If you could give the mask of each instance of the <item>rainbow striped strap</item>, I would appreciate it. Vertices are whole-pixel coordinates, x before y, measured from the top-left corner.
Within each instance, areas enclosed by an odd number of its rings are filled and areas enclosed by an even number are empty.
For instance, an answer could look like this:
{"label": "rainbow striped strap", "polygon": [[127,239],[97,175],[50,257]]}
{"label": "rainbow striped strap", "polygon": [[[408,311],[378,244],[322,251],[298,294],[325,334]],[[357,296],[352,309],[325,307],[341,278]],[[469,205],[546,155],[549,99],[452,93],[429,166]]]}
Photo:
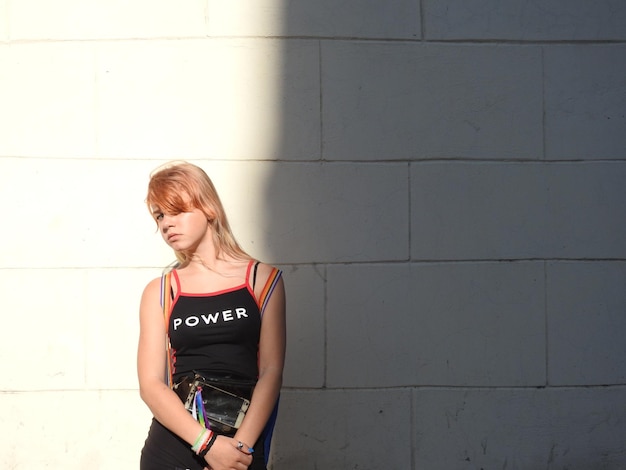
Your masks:
{"label": "rainbow striped strap", "polygon": [[171,310],[171,271],[162,275],[161,280],[161,297],[160,301],[163,311],[166,335],[165,339],[166,355],[166,363],[165,378],[167,385],[172,389],[173,385],[172,351],[168,333],[169,321]]}
{"label": "rainbow striped strap", "polygon": [[282,271],[274,267],[271,272],[261,293],[259,300],[260,311],[262,317],[268,303],[272,293],[282,275]]}

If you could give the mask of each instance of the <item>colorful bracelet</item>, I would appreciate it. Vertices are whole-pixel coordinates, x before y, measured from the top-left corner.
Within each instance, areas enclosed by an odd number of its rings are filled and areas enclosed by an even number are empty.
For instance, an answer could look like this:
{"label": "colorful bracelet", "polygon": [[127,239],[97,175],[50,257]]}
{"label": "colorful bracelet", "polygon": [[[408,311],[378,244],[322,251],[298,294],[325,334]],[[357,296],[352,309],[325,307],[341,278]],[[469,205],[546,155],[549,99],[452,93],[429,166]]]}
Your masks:
{"label": "colorful bracelet", "polygon": [[207,429],[203,429],[195,441],[191,448],[192,451],[197,454],[201,451],[208,441],[210,440],[214,433]]}

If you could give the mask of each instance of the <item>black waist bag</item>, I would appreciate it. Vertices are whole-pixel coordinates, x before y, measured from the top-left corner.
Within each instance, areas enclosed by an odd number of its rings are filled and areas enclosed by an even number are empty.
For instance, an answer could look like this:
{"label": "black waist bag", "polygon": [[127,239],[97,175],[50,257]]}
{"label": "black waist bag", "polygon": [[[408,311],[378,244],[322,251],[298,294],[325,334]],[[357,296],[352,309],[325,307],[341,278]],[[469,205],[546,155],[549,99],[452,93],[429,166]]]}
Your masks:
{"label": "black waist bag", "polygon": [[192,377],[187,377],[174,385],[173,389],[184,403],[186,409],[205,427],[222,434],[230,434],[235,432],[241,424],[249,407],[252,394],[256,381],[226,377],[219,377],[205,376],[197,373]]}

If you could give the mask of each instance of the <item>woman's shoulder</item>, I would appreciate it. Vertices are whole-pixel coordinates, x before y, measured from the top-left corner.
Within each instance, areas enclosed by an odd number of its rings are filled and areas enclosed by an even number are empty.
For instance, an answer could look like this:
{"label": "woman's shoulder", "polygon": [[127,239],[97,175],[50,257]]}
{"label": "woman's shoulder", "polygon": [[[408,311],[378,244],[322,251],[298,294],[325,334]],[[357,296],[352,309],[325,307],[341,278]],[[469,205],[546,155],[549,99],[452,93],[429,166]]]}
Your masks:
{"label": "woman's shoulder", "polygon": [[261,261],[257,259],[251,259],[250,262],[254,270],[255,270],[260,274],[264,274],[262,273],[268,274],[273,271],[275,270],[279,271],[279,268],[271,264]]}
{"label": "woman's shoulder", "polygon": [[254,283],[255,291],[258,291],[268,284],[276,282],[282,278],[282,271],[277,267],[273,265],[256,260],[255,259],[252,277]]}
{"label": "woman's shoulder", "polygon": [[160,293],[162,281],[162,276],[151,279],[145,286],[143,290],[144,294],[149,293],[151,293],[155,291],[159,291]]}
{"label": "woman's shoulder", "polygon": [[157,290],[160,292],[161,288],[166,277],[169,277],[171,282],[172,275],[174,271],[175,271],[181,268],[177,265],[169,266],[163,270],[161,275],[150,280],[146,285],[143,292],[149,292]]}

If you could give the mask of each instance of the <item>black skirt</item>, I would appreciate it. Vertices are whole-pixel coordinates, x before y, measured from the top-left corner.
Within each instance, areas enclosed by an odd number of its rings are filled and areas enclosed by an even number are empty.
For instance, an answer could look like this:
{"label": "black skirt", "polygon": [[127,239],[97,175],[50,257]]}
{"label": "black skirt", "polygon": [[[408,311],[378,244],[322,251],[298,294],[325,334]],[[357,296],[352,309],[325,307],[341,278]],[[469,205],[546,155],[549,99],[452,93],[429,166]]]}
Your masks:
{"label": "black skirt", "polygon": [[[148,435],[141,453],[140,470],[203,470],[207,463],[192,451],[189,444],[170,431],[153,418]],[[253,461],[248,470],[266,470],[266,464],[264,440],[263,434],[254,446]]]}

